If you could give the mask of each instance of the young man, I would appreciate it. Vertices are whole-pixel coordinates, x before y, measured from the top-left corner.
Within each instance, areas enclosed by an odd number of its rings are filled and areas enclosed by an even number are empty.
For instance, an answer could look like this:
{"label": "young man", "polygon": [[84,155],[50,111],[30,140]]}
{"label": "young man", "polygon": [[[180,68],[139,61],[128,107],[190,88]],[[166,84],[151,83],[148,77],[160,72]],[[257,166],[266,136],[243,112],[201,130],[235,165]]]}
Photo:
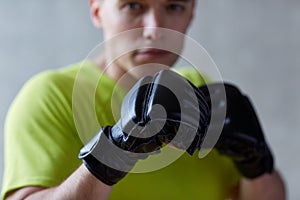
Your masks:
{"label": "young man", "polygon": [[[96,133],[100,127],[94,127],[87,113],[83,112],[76,112],[76,102],[81,105],[79,109],[85,110],[84,99],[74,101],[74,88],[81,64],[77,64],[57,71],[51,71],[43,73],[35,77],[26,84],[12,105],[7,117],[5,133],[5,170],[2,197],[6,199],[150,199],[223,199],[227,198],[248,199],[284,199],[284,188],[280,177],[275,170],[268,174],[263,174],[253,179],[244,178],[235,167],[230,158],[213,151],[203,159],[185,154],[165,168],[147,173],[135,174],[129,173],[116,184],[107,184],[104,180],[112,180],[106,177],[98,177],[87,159],[84,165],[77,155],[81,148],[91,137],[84,138],[79,132],[87,132],[88,135]],[[140,72],[146,70],[148,75],[152,75],[161,69],[174,64],[179,56],[167,51],[150,48],[138,48],[120,56],[120,49],[126,44],[132,44],[136,41],[141,41],[148,44],[161,42],[168,39],[160,28],[171,30],[185,34],[192,20],[195,7],[195,0],[139,0],[135,1],[119,0],[90,0],[91,15],[94,25],[104,30],[104,39],[108,40],[126,31],[135,30],[134,37],[127,36],[119,39],[115,43],[106,46],[105,53],[98,59],[94,61],[88,61],[83,64],[86,70],[83,74],[81,83],[85,86],[91,84],[101,76],[101,84],[92,90],[95,100],[95,110],[100,126],[113,126],[116,122],[110,104],[115,98],[113,91],[115,87],[130,88],[146,74]],[[199,76],[193,76],[190,80],[198,86],[205,83]],[[147,71],[150,63],[158,63],[157,68]],[[89,90],[80,90],[82,96],[89,95]]]}

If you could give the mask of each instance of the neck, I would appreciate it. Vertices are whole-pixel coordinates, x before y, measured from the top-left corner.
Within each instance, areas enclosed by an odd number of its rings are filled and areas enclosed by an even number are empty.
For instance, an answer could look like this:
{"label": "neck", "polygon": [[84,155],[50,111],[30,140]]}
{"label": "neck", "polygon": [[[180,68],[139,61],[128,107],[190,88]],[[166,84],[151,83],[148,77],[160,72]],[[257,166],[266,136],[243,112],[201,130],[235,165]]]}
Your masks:
{"label": "neck", "polygon": [[105,57],[103,55],[94,60],[94,61],[99,68],[109,77],[113,80],[117,82],[120,86],[130,89],[140,78],[147,76],[152,76],[156,73],[162,70],[166,69],[170,69],[171,68],[167,66],[162,64],[156,63],[148,63],[140,65],[136,67],[132,67],[132,68],[126,71],[126,68],[121,66],[116,62],[109,65],[109,67],[106,61]]}
{"label": "neck", "polygon": [[128,73],[119,66],[117,64],[113,63],[108,66],[107,62],[104,55],[102,55],[92,60],[105,74],[113,80],[117,82],[118,84],[119,85],[128,89],[129,89],[135,84],[138,79],[132,75],[133,74]]}

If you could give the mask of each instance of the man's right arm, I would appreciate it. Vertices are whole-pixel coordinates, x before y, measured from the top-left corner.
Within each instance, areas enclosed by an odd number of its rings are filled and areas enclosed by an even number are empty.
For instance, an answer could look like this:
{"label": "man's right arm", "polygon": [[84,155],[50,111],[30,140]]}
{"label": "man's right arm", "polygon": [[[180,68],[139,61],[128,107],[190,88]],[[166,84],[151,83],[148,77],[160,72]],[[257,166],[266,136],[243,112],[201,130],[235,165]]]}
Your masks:
{"label": "man's right arm", "polygon": [[90,173],[84,165],[82,165],[62,183],[58,186],[49,188],[40,187],[36,186],[30,186],[18,189],[13,191],[9,193],[5,199],[9,200],[22,199],[30,200],[49,199],[65,200],[72,199],[84,199],[91,200],[95,199],[100,200],[108,199],[112,189],[112,186],[109,186],[103,183]]}
{"label": "man's right arm", "polygon": [[[200,116],[200,120],[191,120],[190,115],[196,111],[200,100],[204,100],[200,95],[192,98],[195,91],[186,80],[170,71],[164,71],[153,77],[146,77],[140,80],[129,92],[124,99],[121,110],[121,118],[115,125],[103,127],[81,150],[79,156],[84,162],[75,172],[59,185],[51,188],[34,187],[30,186],[19,189],[9,195],[8,199],[108,199],[112,186],[124,177],[128,171],[130,171],[138,159],[144,159],[149,155],[157,151],[161,146],[163,142],[170,142],[165,138],[167,133],[175,131],[178,123],[183,122],[187,125],[185,129],[190,128],[194,130],[206,125],[206,115]],[[181,96],[185,97],[185,102],[189,107],[183,116],[177,108],[177,103],[170,104],[169,99],[174,99],[172,95],[174,95],[171,90],[174,83],[178,83],[180,90],[183,85],[187,89],[181,90]],[[154,105],[159,105],[167,111],[166,117],[170,122],[167,126],[163,126],[163,130],[159,131],[162,124],[165,120],[161,115],[161,109],[155,109]],[[190,140],[185,141],[186,137],[179,137],[175,143],[177,148],[188,148]],[[200,131],[197,137],[201,142],[204,134]],[[159,134],[151,135],[157,131]],[[204,104],[199,110],[203,110]],[[192,154],[194,151],[187,151]],[[182,116],[179,120],[177,116]],[[193,135],[188,136],[193,139]],[[172,133],[174,137],[176,133]],[[124,168],[119,169],[120,166]]]}

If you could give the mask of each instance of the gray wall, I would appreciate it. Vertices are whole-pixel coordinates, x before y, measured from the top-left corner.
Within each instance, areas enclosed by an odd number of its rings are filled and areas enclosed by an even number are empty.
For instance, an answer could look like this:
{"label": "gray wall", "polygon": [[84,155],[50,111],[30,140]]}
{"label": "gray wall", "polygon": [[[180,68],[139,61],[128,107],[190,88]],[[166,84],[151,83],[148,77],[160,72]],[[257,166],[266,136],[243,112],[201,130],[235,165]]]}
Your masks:
{"label": "gray wall", "polygon": [[[297,153],[300,149],[299,145],[300,137],[300,95],[298,87],[300,83],[298,76],[300,75],[300,0],[295,0],[199,0],[197,12],[190,35],[206,48],[218,66],[224,79],[234,82],[250,95],[260,116],[266,136],[276,156],[276,164],[283,175],[288,187],[289,199],[300,199],[300,194],[298,180],[300,180],[299,161]],[[0,125],[0,180],[2,176],[3,156],[3,126],[6,113],[11,102],[25,81],[33,75],[46,69],[59,67],[76,62],[86,57],[89,52],[101,39],[101,33],[92,27],[89,17],[87,1],[56,0],[48,2],[33,0],[25,1],[1,1],[0,6]]]}

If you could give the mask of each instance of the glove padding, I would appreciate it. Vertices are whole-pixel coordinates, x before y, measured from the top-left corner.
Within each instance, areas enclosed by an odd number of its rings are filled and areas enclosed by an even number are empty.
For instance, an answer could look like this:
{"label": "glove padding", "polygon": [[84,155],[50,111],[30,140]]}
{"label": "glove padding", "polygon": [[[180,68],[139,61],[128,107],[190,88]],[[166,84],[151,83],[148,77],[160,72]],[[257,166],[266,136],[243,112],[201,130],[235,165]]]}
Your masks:
{"label": "glove padding", "polygon": [[[238,88],[230,84],[215,83],[203,86],[199,88],[205,95],[209,105],[212,105],[212,113],[216,115],[225,111],[226,109],[226,115],[225,119],[221,120],[212,121],[210,130],[213,131],[217,123],[223,123],[223,128],[220,136],[215,146],[218,151],[232,158],[236,166],[243,176],[252,179],[260,176],[265,173],[271,173],[273,170],[273,156],[264,138],[263,132],[254,109],[248,97],[242,94]],[[225,90],[226,96],[222,95],[222,90]]]}
{"label": "glove padding", "polygon": [[[209,119],[209,109],[201,93],[198,89],[185,79],[176,73],[169,70],[165,70],[158,73],[153,77],[145,77],[136,83],[124,98],[121,109],[121,119],[113,126],[107,126],[102,128],[81,150],[79,156],[89,171],[105,184],[110,185],[114,185],[124,177],[133,167],[138,160],[147,158],[149,154],[158,153],[163,143],[173,143],[175,147],[188,149],[190,143],[196,143],[198,147],[205,136],[205,132]],[[177,134],[181,127],[186,134]],[[181,98],[183,98],[185,107],[181,108]],[[192,154],[194,150],[187,151]],[[201,102],[201,107],[198,103]]]}
{"label": "glove padding", "polygon": [[[162,142],[169,143],[178,148],[186,150],[191,156],[197,148],[193,146],[197,146],[199,150],[206,134],[206,131],[209,123],[210,113],[209,105],[207,104],[201,91],[185,78],[170,70],[164,70],[156,75],[154,79],[155,79],[152,93],[153,97],[151,105],[161,104],[166,111],[166,121],[158,136]],[[159,119],[163,112],[159,109],[152,113],[155,119]]]}

